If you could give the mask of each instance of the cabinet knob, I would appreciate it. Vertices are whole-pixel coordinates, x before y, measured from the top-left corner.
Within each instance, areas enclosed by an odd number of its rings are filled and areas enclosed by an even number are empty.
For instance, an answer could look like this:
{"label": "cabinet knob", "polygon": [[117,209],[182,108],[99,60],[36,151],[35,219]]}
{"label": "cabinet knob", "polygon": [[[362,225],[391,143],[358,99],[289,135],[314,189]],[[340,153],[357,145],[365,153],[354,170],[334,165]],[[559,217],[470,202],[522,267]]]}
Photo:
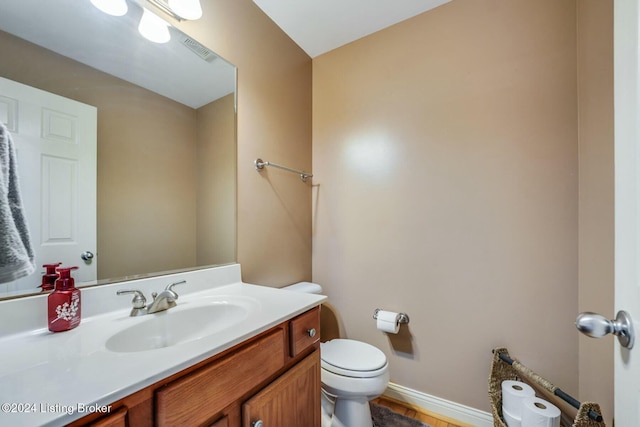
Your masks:
{"label": "cabinet knob", "polygon": [[252,427],[263,427],[263,423],[262,420],[256,420],[258,421],[253,421],[252,423]]}
{"label": "cabinet knob", "polygon": [[316,333],[316,332],[315,328],[312,328],[307,330],[307,334],[311,337],[315,337]]}

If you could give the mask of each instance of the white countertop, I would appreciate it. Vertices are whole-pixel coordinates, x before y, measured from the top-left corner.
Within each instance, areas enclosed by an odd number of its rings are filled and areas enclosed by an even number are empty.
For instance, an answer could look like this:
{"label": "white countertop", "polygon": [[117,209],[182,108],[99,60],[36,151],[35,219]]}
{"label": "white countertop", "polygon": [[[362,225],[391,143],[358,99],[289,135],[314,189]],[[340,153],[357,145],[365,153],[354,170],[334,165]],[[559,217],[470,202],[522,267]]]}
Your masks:
{"label": "white countertop", "polygon": [[[169,310],[187,310],[208,300],[238,299],[248,301],[251,309],[246,317],[231,327],[187,342],[153,350],[123,353],[108,350],[105,345],[108,338],[120,331],[156,315],[151,313],[140,317],[130,317],[130,298],[118,297],[106,304],[112,306],[115,301],[121,309],[105,312],[94,299],[113,295],[117,289],[154,287],[158,290],[159,279],[154,279],[148,285],[144,280],[104,286],[82,292],[83,322],[75,329],[59,333],[50,333],[46,328],[22,330],[12,334],[5,324],[4,335],[0,337],[0,426],[52,426],[63,425],[87,415],[94,405],[103,406],[124,397],[248,339],[323,302],[327,297],[241,283],[223,283],[213,277],[210,281],[216,285],[207,289],[207,278],[199,274],[194,293],[180,293],[189,288],[189,276],[184,288],[174,288],[180,296],[175,307]],[[162,283],[166,284],[190,275],[180,274],[162,277]],[[31,307],[46,308],[42,301],[34,300],[29,303]],[[239,278],[239,265],[236,273],[232,270],[231,279]],[[0,307],[6,314],[9,301],[2,301],[5,305]],[[90,312],[85,314],[85,299]],[[7,321],[1,314],[0,321]],[[25,309],[23,301],[20,309]]]}

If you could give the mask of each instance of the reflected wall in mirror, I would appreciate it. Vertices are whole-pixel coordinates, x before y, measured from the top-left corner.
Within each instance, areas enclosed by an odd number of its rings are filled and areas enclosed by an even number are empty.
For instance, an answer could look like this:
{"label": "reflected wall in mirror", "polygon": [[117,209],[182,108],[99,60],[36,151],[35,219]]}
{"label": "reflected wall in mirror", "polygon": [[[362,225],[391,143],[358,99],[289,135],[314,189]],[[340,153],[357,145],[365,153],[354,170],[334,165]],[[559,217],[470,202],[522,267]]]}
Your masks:
{"label": "reflected wall in mirror", "polygon": [[[11,282],[0,284],[0,298],[39,292],[43,264],[57,262],[95,269],[98,275],[92,280],[76,280],[79,285],[100,284],[174,271],[236,262],[236,109],[235,104],[236,68],[193,39],[171,26],[171,42],[164,44],[155,44],[143,38],[136,28],[143,10],[135,3],[129,2],[127,15],[120,17],[106,15],[92,6],[90,0],[59,0],[52,2],[37,0],[5,0],[0,17],[0,77],[93,106],[97,112],[97,206],[77,206],[77,211],[96,209],[97,246],[76,251],[71,259],[42,259],[36,246],[36,271],[23,286]],[[26,207],[28,221],[36,222],[32,228],[41,234],[41,214]],[[37,172],[20,164],[22,147],[16,143],[20,176]],[[7,108],[0,107],[0,120],[6,122],[9,114]],[[80,257],[85,250],[95,254],[93,260],[85,261]],[[26,186],[21,190],[40,192],[34,197],[41,198],[42,184],[39,189]],[[14,132],[19,137],[21,124]]]}

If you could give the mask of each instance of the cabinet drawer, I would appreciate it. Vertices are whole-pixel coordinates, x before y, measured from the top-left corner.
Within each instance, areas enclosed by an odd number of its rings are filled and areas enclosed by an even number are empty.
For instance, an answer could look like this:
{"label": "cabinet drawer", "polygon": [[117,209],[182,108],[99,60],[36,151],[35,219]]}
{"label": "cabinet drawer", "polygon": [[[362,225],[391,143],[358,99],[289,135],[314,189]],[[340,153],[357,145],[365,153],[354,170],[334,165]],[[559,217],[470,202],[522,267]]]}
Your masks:
{"label": "cabinet drawer", "polygon": [[293,357],[297,356],[307,348],[312,345],[320,339],[320,308],[317,307],[298,316],[290,321],[290,356]]}
{"label": "cabinet drawer", "polygon": [[272,333],[244,347],[224,358],[200,369],[185,377],[170,383],[156,392],[156,417],[158,426],[199,426],[204,424],[230,404],[237,400],[248,391],[266,380],[277,371],[284,366],[284,333],[282,329],[277,329]]}

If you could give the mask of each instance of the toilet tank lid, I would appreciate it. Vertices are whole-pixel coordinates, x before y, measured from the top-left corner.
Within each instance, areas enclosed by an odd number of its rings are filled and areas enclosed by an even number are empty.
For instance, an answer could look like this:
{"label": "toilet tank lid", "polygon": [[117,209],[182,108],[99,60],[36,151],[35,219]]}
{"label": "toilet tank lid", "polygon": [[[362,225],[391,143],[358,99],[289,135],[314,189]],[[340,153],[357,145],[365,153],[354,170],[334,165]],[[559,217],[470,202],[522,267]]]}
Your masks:
{"label": "toilet tank lid", "polygon": [[373,371],[384,367],[387,362],[385,354],[377,348],[369,344],[355,340],[345,339],[335,339],[321,344],[321,358],[323,361],[339,368],[351,371]]}
{"label": "toilet tank lid", "polygon": [[314,294],[322,294],[322,289],[321,285],[315,283],[309,282],[300,282],[281,288],[287,290],[305,293]]}

